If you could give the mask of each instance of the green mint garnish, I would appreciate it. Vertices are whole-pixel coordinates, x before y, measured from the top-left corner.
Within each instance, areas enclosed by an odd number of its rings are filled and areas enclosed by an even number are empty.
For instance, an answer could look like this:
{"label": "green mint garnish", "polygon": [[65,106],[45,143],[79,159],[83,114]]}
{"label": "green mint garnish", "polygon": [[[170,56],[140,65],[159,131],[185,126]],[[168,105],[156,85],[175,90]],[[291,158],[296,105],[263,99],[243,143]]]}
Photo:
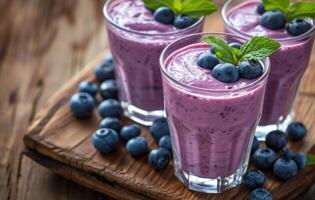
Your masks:
{"label": "green mint garnish", "polygon": [[311,154],[307,154],[307,165],[311,165],[315,164],[315,155]]}
{"label": "green mint garnish", "polygon": [[315,2],[301,2],[301,1],[294,3],[290,3],[290,1],[288,0],[262,0],[265,10],[279,10],[283,12],[289,21],[290,20],[297,18],[315,18]]}
{"label": "green mint garnish", "polygon": [[144,1],[146,7],[152,10],[156,10],[160,7],[169,7],[175,14],[176,15],[182,15],[184,14],[189,15],[196,18],[203,16],[209,15],[217,10],[217,7],[212,1],[208,0],[183,0],[185,1],[179,0],[143,0],[143,3]]}
{"label": "green mint garnish", "polygon": [[281,45],[277,42],[269,38],[265,37],[260,37],[256,36],[242,45],[241,49],[234,48],[228,45],[228,43],[221,39],[217,38],[213,36],[206,37],[202,40],[215,48],[215,53],[218,59],[223,62],[230,63],[236,65],[241,61],[255,60],[257,61],[265,58],[269,56],[279,49]]}

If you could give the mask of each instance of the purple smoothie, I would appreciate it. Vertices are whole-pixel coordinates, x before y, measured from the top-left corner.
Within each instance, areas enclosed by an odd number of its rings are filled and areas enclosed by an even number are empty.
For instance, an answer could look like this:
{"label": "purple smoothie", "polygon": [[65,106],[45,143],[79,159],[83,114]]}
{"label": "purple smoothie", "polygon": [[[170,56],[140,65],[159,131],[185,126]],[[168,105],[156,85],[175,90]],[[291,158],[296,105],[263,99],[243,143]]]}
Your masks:
{"label": "purple smoothie", "polygon": [[259,23],[259,19],[260,15],[256,12],[257,4],[261,1],[255,0],[249,0],[251,1],[246,1],[230,9],[225,16],[225,31],[227,32],[245,37],[258,36],[266,36],[274,39],[281,43],[281,48],[274,54],[270,57],[271,65],[271,70],[267,86],[262,118],[261,119],[259,125],[267,125],[280,123],[282,121],[288,116],[293,106],[298,89],[300,81],[308,65],[310,59],[314,38],[314,30],[301,36],[297,37],[290,36],[285,29],[281,30],[272,30],[262,27]]}
{"label": "purple smoothie", "polygon": [[249,80],[241,79],[234,83],[224,83],[217,80],[211,75],[211,71],[200,67],[196,63],[199,56],[205,52],[209,52],[209,44],[197,43],[182,48],[169,55],[165,62],[163,81],[163,86],[165,98],[165,107],[168,119],[170,124],[175,157],[175,161],[184,172],[195,176],[214,179],[221,177],[226,177],[235,173],[239,169],[247,166],[248,148],[251,144],[254,131],[261,115],[267,74],[266,68],[263,76],[255,80]]}
{"label": "purple smoothie", "polygon": [[120,99],[125,102],[138,108],[145,111],[150,111],[163,110],[163,95],[161,77],[159,66],[159,57],[164,47],[175,39],[184,35],[194,33],[201,32],[203,25],[203,19],[199,20],[196,24],[186,29],[178,30],[172,25],[164,25],[154,20],[152,11],[145,8],[143,2],[139,0],[117,0],[111,2],[104,11],[107,19],[107,29],[109,42],[115,65],[115,71],[118,84],[120,88]]}

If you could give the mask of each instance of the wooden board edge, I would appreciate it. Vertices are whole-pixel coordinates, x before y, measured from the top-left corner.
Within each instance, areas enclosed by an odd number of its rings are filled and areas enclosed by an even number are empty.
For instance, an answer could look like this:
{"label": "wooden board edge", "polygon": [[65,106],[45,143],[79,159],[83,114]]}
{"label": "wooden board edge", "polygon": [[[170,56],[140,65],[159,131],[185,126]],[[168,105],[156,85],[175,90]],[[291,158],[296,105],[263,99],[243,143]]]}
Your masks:
{"label": "wooden board edge", "polygon": [[83,172],[76,169],[70,166],[64,164],[60,162],[45,156],[33,150],[26,148],[23,153],[28,157],[35,161],[41,165],[47,168],[56,174],[66,178],[79,184],[109,196],[123,200],[133,200],[137,199],[142,200],[153,200],[149,197],[135,192],[122,187],[107,180],[103,177],[96,174]]}

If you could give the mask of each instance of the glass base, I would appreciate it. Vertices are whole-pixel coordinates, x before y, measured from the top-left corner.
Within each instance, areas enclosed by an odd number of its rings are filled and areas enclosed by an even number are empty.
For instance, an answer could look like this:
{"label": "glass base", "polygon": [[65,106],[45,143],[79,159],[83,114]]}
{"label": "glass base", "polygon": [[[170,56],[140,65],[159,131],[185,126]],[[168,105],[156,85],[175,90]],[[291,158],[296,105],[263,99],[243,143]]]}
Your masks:
{"label": "glass base", "polygon": [[280,130],[285,132],[289,124],[293,121],[293,118],[294,116],[292,111],[283,121],[282,117],[279,119],[279,123],[267,125],[261,126],[263,125],[258,125],[255,132],[255,135],[259,141],[265,141],[266,137],[268,133],[274,130]]}
{"label": "glass base", "polygon": [[152,125],[153,121],[158,118],[163,117],[165,116],[163,110],[150,111],[146,111],[132,105],[126,102],[121,102],[124,112],[124,115],[136,122],[143,125],[148,126]]}
{"label": "glass base", "polygon": [[178,179],[187,187],[191,190],[198,191],[196,192],[213,193],[221,193],[227,190],[235,187],[241,184],[242,178],[247,169],[247,164],[237,169],[235,173],[229,176],[225,177],[218,177],[213,179],[195,176],[192,173],[186,172],[181,168],[179,164],[176,164],[176,160],[175,162],[175,174]]}

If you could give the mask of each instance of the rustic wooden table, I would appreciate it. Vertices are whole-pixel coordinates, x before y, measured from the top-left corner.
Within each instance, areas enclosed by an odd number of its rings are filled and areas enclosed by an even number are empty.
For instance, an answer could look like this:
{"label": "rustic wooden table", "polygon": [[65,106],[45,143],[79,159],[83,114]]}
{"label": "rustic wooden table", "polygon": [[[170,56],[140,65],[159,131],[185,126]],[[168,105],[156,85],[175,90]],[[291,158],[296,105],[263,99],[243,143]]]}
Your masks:
{"label": "rustic wooden table", "polygon": [[[89,61],[108,47],[102,12],[103,0],[0,0],[0,127],[0,199],[30,199],[34,200],[41,199],[49,200],[54,199],[72,200],[89,199],[110,199],[105,196],[91,190],[87,189],[53,174],[23,155],[23,145],[22,138],[26,131],[28,126],[33,120],[36,115],[49,99],[53,93],[75,74]],[[302,83],[303,87],[302,94],[315,99],[315,87],[313,83],[315,76],[315,51],[313,51],[313,58],[305,79]],[[222,30],[222,23],[218,13],[207,20],[206,30],[218,31]],[[299,198],[305,200],[315,196],[315,187]]]}

